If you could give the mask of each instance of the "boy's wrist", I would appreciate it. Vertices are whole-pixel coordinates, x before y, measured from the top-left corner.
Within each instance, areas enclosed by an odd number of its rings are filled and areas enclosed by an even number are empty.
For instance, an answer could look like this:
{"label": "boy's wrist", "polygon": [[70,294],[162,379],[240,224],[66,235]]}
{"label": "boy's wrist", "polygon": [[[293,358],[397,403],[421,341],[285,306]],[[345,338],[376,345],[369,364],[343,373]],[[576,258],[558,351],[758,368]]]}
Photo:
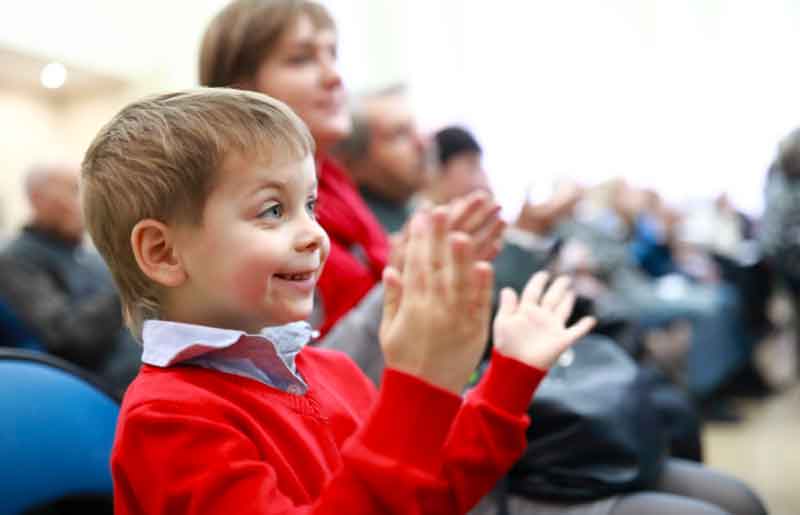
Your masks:
{"label": "boy's wrist", "polygon": [[492,358],[486,373],[476,389],[477,392],[492,404],[505,411],[514,414],[526,412],[536,389],[547,374],[547,370],[529,365],[513,357],[505,355],[496,349],[492,353]]}
{"label": "boy's wrist", "polygon": [[425,381],[418,377],[397,369],[387,368],[382,379],[379,399],[367,425],[363,440],[365,445],[375,451],[403,462],[428,470],[433,470],[440,461],[440,452],[449,432],[453,421],[462,403],[461,397]]}
{"label": "boy's wrist", "polygon": [[464,387],[468,380],[468,376],[452,372],[450,368],[445,364],[438,364],[434,367],[420,366],[408,366],[388,364],[388,369],[411,376],[418,380],[428,384],[436,388],[444,390],[454,395],[460,395]]}

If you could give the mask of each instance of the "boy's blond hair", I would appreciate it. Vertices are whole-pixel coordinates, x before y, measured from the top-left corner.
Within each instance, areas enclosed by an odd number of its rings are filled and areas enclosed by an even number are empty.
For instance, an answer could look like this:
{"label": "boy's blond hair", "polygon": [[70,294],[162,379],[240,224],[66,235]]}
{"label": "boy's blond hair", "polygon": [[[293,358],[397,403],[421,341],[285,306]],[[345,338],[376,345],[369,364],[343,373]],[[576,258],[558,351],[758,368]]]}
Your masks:
{"label": "boy's blond hair", "polygon": [[82,207],[88,231],[108,265],[119,289],[126,323],[139,339],[144,320],[158,317],[162,289],[144,274],[137,264],[131,245],[131,236],[134,226],[143,219],[154,219],[166,224],[202,224],[202,214],[206,198],[231,157],[242,157],[267,166],[300,159],[314,153],[314,143],[305,125],[285,104],[263,94],[222,88],[218,89],[200,89],[154,96],[129,104],[103,127],[86,152],[81,171]]}
{"label": "boy's blond hair", "polygon": [[215,16],[204,34],[201,46],[199,60],[199,83],[204,86],[215,87],[233,87],[246,88],[250,86],[248,82],[254,77],[264,59],[269,56],[287,29],[302,15],[308,16],[316,28],[335,28],[334,21],[325,7],[313,1],[307,0],[234,0]]}

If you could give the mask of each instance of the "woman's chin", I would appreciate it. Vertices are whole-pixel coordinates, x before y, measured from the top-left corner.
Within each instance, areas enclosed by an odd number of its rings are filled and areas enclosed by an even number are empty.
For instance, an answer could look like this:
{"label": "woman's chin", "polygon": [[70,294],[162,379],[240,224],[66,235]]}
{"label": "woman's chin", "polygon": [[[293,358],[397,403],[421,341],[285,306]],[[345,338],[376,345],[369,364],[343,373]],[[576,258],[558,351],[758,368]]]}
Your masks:
{"label": "woman's chin", "polygon": [[320,124],[312,129],[312,135],[319,151],[325,152],[332,147],[347,138],[350,134],[352,130],[351,124],[348,117],[347,120],[328,123]]}

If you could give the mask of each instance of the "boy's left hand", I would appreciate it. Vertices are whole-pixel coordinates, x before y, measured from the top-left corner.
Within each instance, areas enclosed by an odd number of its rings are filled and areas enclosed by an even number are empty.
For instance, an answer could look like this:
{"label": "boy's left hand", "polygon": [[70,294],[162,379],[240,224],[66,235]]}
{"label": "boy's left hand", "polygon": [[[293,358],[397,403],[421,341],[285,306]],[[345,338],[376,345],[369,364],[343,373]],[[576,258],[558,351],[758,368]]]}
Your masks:
{"label": "boy's left hand", "polygon": [[595,318],[586,317],[570,327],[566,327],[566,322],[571,314],[576,295],[570,290],[570,281],[565,275],[556,279],[549,288],[545,288],[550,275],[545,272],[537,272],[529,281],[520,297],[510,288],[503,289],[501,293],[500,304],[494,324],[494,347],[501,354],[542,370],[548,370],[566,349],[589,332],[595,326]]}

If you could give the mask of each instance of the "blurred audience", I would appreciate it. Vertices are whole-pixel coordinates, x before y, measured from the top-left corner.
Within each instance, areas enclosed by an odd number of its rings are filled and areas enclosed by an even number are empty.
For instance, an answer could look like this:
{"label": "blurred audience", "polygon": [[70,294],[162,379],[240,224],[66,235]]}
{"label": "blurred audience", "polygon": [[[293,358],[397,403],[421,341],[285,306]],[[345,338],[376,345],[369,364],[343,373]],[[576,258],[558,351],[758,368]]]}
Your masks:
{"label": "blurred audience", "polygon": [[101,376],[114,388],[121,392],[133,378],[139,367],[140,349],[123,325],[120,303],[110,275],[99,256],[83,244],[84,229],[80,207],[77,168],[66,164],[45,164],[32,167],[25,178],[25,189],[31,208],[31,220],[0,254],[0,297],[10,310],[29,331],[44,350],[74,363]]}
{"label": "blurred audience", "polygon": [[770,168],[768,173],[765,190],[765,208],[761,224],[760,241],[763,251],[783,280],[792,291],[796,299],[800,294],[800,127],[785,137],[780,144],[777,158]]}
{"label": "blurred audience", "polygon": [[627,321],[647,330],[664,328],[681,321],[689,322],[692,328],[684,378],[688,389],[709,418],[720,420],[737,420],[736,412],[718,396],[719,390],[751,359],[754,340],[743,325],[743,307],[740,293],[734,286],[719,279],[713,268],[713,262],[708,255],[695,249],[694,269],[686,266],[685,249],[679,257],[675,249],[675,227],[677,215],[664,207],[656,195],[633,187],[620,179],[606,185],[588,202],[580,206],[574,218],[560,225],[556,230],[567,242],[560,264],[562,271],[575,271],[587,286],[578,289],[594,299],[598,316],[602,319]]}
{"label": "blurred audience", "polygon": [[[445,204],[479,191],[491,194],[488,178],[482,164],[482,149],[472,134],[460,127],[450,127],[436,133],[430,148],[416,130],[413,114],[401,88],[391,88],[361,97],[354,112],[354,134],[337,147],[337,156],[352,173],[367,204],[388,231],[399,231],[414,208],[425,204]],[[693,510],[695,502],[685,497],[688,488],[677,484],[689,482],[703,484],[708,495],[700,498],[719,503],[736,513],[763,513],[759,503],[748,489],[730,478],[708,472],[687,463],[671,460],[661,478],[664,484],[675,481],[673,486],[653,486],[653,490],[660,490],[676,495],[660,495],[652,492],[641,498],[634,495],[585,503],[552,503],[514,495],[507,500],[514,513],[531,513],[549,509],[554,513],[628,513],[617,509],[620,504],[636,511],[647,505],[659,509]],[[582,189],[574,185],[565,185],[545,202],[526,205],[513,225],[506,232],[506,239],[494,263],[498,288],[525,282],[533,272],[547,266],[549,260],[558,253],[558,239],[551,234],[559,223],[569,218],[582,195]],[[380,311],[364,309],[365,301],[346,319],[335,325],[323,340],[323,346],[347,351],[375,382],[379,380],[384,365],[376,344]],[[691,433],[692,457],[699,458],[699,427],[692,424],[692,408],[668,387],[653,392],[653,401],[661,412],[680,420],[668,422],[677,424],[665,430],[673,437],[680,432]],[[495,500],[488,498],[473,513],[493,513],[497,508]],[[433,152],[437,160],[431,171],[428,156]]]}

